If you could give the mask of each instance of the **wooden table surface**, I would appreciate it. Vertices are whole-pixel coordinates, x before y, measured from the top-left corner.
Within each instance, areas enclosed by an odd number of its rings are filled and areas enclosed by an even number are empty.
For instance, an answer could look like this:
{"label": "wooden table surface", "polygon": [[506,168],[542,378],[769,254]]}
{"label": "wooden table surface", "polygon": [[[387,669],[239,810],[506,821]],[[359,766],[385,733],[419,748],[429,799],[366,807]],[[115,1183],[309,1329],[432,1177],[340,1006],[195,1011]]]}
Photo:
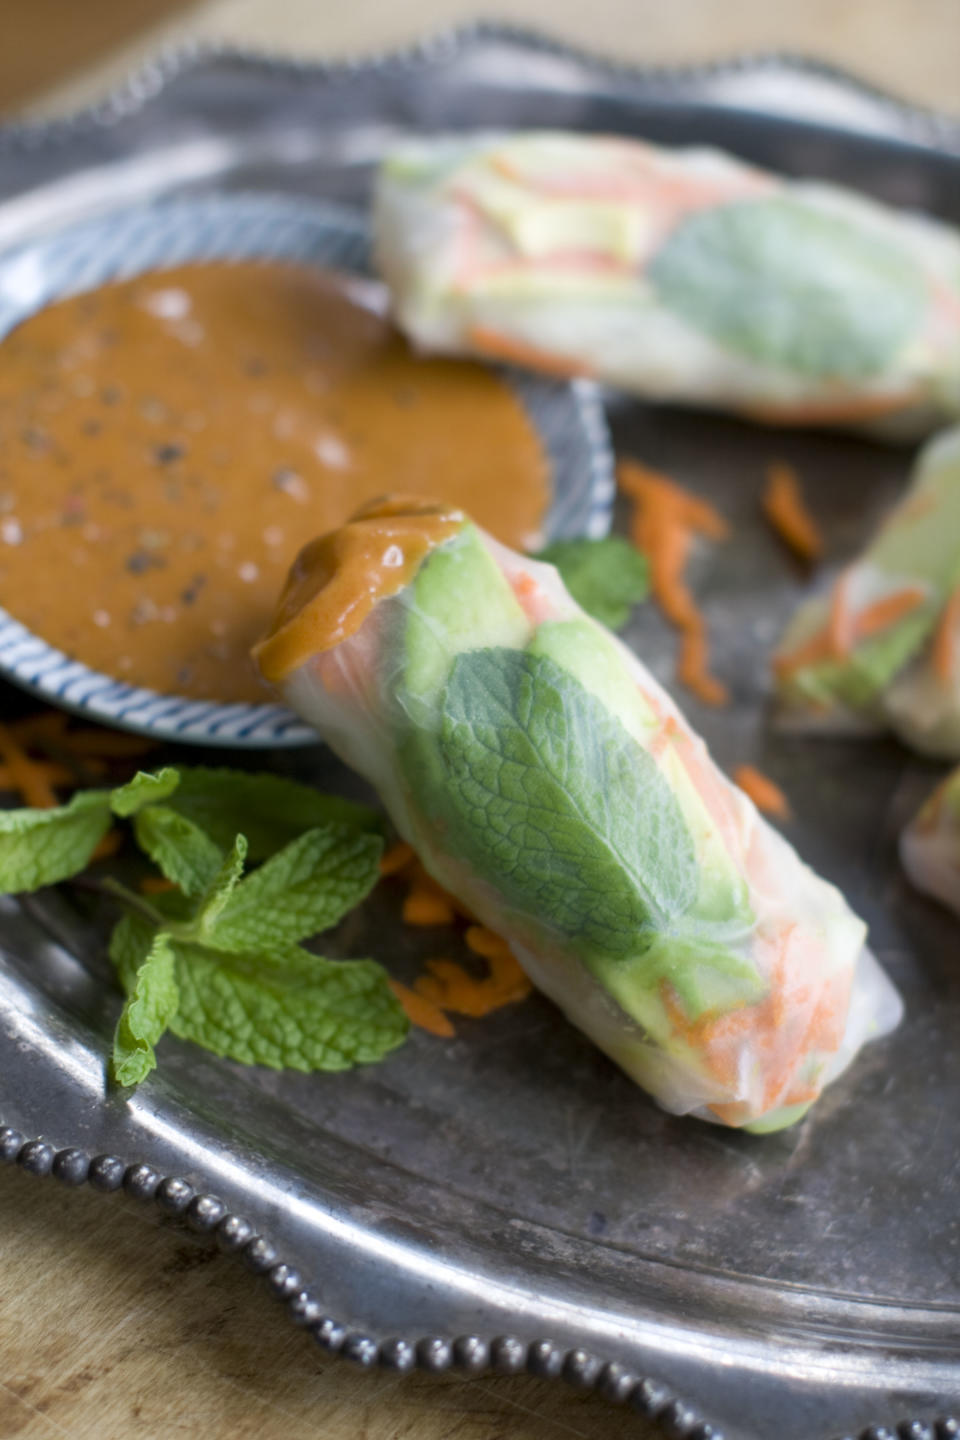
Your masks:
{"label": "wooden table surface", "polygon": [[[538,1440],[645,1440],[652,1432],[638,1417],[613,1410],[598,1400],[524,1378],[486,1378],[466,1383],[364,1374],[321,1356],[238,1266],[227,1263],[178,1228],[123,1199],[71,1191],[4,1168],[0,1177],[0,1438],[103,1440],[200,1434],[213,1440]],[[0,0],[0,108],[24,107],[34,114],[60,113],[95,97],[159,44],[191,35],[224,37],[269,49],[315,54],[363,53],[477,15],[470,0],[409,0],[404,6],[379,0],[219,0],[199,6],[184,0]],[[748,50],[786,48],[829,58],[921,103],[960,110],[956,60],[960,47],[959,0],[809,0],[793,5],[760,0],[502,0],[492,12],[636,60],[698,60]]]}

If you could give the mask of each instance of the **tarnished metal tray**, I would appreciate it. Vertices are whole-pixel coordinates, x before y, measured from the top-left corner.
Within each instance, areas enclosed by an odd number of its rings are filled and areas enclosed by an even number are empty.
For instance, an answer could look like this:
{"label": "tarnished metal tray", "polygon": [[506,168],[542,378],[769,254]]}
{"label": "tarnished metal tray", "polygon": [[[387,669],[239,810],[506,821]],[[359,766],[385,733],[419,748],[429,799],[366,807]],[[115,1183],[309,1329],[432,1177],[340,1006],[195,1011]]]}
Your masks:
{"label": "tarnished metal tray", "polygon": [[[797,810],[790,837],[870,921],[875,948],[906,996],[907,1020],[894,1037],[872,1046],[798,1129],[759,1139],[664,1116],[539,997],[480,1022],[463,1021],[448,1043],[418,1033],[384,1065],[340,1076],[279,1075],[237,1068],[173,1040],[164,1041],[161,1071],[131,1099],[105,1092],[103,1058],[118,1006],[103,956],[101,916],[58,893],[3,909],[0,976],[0,1154],[31,1170],[152,1199],[242,1255],[321,1342],[361,1363],[474,1372],[486,1364],[564,1378],[659,1416],[669,1436],[812,1440],[915,1420],[910,1436],[960,1401],[960,1183],[956,1104],[960,1091],[958,931],[945,915],[910,892],[895,865],[897,828],[939,772],[887,741],[831,742],[776,736],[768,725],[764,654],[803,585],[758,519],[757,493],[766,462],[783,457],[798,465],[837,558],[855,545],[906,478],[910,454],[850,438],[796,435],[618,400],[610,407],[615,443],[708,492],[732,519],[734,538],[697,562],[720,671],[732,686],[734,705],[720,713],[687,707],[725,766],[753,760],[784,785]],[[308,194],[363,206],[373,163],[393,138],[414,129],[537,124],[621,131],[671,143],[704,139],[781,170],[846,180],[889,200],[960,220],[960,125],[898,104],[817,65],[774,59],[679,73],[623,69],[523,35],[483,27],[378,62],[325,68],[209,51],[158,60],[104,107],[72,121],[0,132],[0,243],[9,244],[136,196],[245,188]],[[379,955],[405,976],[437,945],[405,934],[388,895],[342,943]],[[627,637],[665,679],[671,674],[673,641],[651,606],[643,608]],[[257,758],[335,789],[352,779],[321,748]],[[7,711],[25,702],[3,691]]]}

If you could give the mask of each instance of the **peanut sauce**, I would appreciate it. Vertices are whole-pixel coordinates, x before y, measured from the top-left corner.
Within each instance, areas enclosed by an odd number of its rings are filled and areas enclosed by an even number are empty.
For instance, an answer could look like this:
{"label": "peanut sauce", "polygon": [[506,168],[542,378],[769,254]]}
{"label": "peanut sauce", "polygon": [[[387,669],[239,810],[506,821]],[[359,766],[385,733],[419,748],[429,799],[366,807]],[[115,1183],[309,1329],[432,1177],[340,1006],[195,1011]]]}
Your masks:
{"label": "peanut sauce", "polygon": [[520,549],[537,544],[549,495],[548,467],[539,439],[506,383],[479,364],[417,358],[387,321],[351,294],[349,281],[317,270],[273,263],[187,265],[111,285],[52,304],[11,332],[0,349],[0,605],[48,642],[96,670],[164,692],[227,701],[259,701],[268,697],[248,652],[269,628],[291,561],[307,538],[337,529],[363,503],[387,492],[425,492],[471,515],[500,539]]}
{"label": "peanut sauce", "polygon": [[280,600],[271,631],[254,649],[255,658],[265,679],[277,685],[316,652],[333,648],[359,629],[377,602],[395,594],[412,579],[428,552],[456,533],[465,523],[464,513],[415,497],[390,495],[361,508],[343,527],[308,543],[296,558]]}

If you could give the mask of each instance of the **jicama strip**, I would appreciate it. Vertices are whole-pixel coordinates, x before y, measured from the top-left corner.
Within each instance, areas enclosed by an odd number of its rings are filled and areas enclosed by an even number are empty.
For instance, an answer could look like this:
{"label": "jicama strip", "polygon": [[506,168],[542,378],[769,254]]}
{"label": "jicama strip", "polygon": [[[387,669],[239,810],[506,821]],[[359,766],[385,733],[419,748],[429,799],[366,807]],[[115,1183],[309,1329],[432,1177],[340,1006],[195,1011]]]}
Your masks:
{"label": "jicama strip", "polygon": [[578,608],[553,569],[502,547],[458,513],[400,497],[368,507],[339,531],[307,547],[295,565],[272,632],[256,651],[262,673],[342,757],[377,788],[399,834],[412,845],[437,883],[507,943],[531,979],[665,1108],[733,1126],[772,1130],[796,1121],[867,1040],[898,1023],[901,1002],[864,944],[865,928],[834,887],[816,876],[716,767],[671,700],[633,653]]}
{"label": "jicama strip", "polygon": [[812,597],[796,613],[775,653],[772,665],[785,720],[791,725],[829,733],[894,729],[908,745],[946,758],[960,755],[960,426],[930,441],[918,458],[911,487],[859,558],[842,572],[829,593]]}
{"label": "jicama strip", "polygon": [[653,399],[731,409],[770,423],[868,426],[906,435],[922,434],[960,412],[960,234],[930,217],[894,210],[853,192],[819,182],[784,180],[710,148],[670,150],[619,137],[535,131],[513,134],[460,135],[405,142],[385,160],[378,179],[374,206],[377,262],[392,290],[395,314],[408,335],[425,350],[485,355],[554,373],[588,375]]}
{"label": "jicama strip", "polygon": [[960,915],[960,768],[937,787],[900,835],[900,857],[905,870],[914,886],[937,899]]}

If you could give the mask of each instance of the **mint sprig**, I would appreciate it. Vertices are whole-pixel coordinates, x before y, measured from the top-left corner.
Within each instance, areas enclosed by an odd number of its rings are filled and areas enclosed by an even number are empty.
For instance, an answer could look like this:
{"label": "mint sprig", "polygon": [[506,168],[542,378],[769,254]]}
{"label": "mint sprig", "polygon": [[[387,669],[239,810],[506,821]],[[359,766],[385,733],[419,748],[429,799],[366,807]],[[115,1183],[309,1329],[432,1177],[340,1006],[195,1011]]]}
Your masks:
{"label": "mint sprig", "polygon": [[156,1065],[155,1046],[176,1014],[180,1002],[173,945],[169,935],[160,929],[150,935],[146,950],[139,963],[132,971],[130,991],[116,1028],[113,1045],[112,1068],[117,1083],[126,1086],[134,1086],[144,1079]]}
{"label": "mint sprig", "polygon": [[619,630],[629,619],[632,607],[645,599],[649,588],[649,569],[647,558],[622,536],[610,536],[594,540],[585,538],[554,541],[534,557],[555,566],[572,598],[591,616],[612,630]]}
{"label": "mint sprig", "polygon": [[[127,998],[116,1028],[111,1061],[112,1077],[124,1087],[140,1083],[156,1065],[155,1047],[166,1030],[241,1062],[310,1070],[334,1070],[378,1060],[402,1042],[409,1025],[381,967],[371,960],[331,961],[306,950],[300,942],[335,925],[364,899],[378,879],[383,827],[376,812],[279,777],[222,769],[168,767],[155,774],[142,772],[121,788],[80,792],[67,805],[47,810],[0,811],[0,892],[19,893],[70,878],[84,869],[114,817],[131,819],[136,842],[172,885],[169,893],[138,896],[111,878],[99,883],[127,912],[115,927],[108,948]],[[264,862],[247,874],[248,862]]]}

